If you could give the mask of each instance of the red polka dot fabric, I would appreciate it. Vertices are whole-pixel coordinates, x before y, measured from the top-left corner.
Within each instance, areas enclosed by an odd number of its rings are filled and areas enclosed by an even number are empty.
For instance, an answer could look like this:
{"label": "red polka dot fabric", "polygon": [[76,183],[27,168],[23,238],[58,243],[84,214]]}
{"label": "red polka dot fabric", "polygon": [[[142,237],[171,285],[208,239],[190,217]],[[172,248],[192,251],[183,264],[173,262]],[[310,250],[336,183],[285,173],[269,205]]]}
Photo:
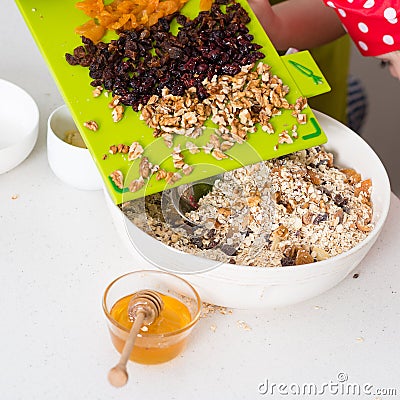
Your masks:
{"label": "red polka dot fabric", "polygon": [[356,44],[362,55],[367,56],[376,56],[388,53],[400,49],[400,0],[323,0],[326,5],[334,9],[341,20],[344,27]]}

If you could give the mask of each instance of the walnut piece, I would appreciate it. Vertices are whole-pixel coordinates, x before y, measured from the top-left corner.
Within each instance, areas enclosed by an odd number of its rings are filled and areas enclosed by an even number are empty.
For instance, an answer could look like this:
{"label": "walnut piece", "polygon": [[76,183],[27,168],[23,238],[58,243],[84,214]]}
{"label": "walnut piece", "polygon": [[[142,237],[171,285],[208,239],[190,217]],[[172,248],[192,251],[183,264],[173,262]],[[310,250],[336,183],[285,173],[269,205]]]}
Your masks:
{"label": "walnut piece", "polygon": [[99,128],[97,122],[93,120],[89,120],[89,121],[84,122],[83,126],[92,131],[97,131],[98,129]]}
{"label": "walnut piece", "polygon": [[141,157],[144,151],[143,147],[137,142],[133,142],[130,147],[129,149],[128,156],[128,160],[131,161],[136,160],[136,159]]}
{"label": "walnut piece", "polygon": [[123,117],[124,113],[124,107],[121,105],[117,105],[117,106],[113,108],[112,113],[112,117],[114,122],[116,123],[120,121]]}
{"label": "walnut piece", "polygon": [[124,181],[123,173],[119,170],[114,170],[110,175],[110,177],[117,187],[121,189],[123,188],[123,179]]}

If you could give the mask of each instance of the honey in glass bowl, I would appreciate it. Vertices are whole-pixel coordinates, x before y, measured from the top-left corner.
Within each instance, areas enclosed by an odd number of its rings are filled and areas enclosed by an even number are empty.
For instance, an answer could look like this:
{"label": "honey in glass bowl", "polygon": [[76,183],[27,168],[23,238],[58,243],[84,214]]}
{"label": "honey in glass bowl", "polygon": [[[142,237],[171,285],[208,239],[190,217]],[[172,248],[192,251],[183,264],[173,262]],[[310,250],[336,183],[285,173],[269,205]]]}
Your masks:
{"label": "honey in glass bowl", "polygon": [[[135,344],[130,356],[130,360],[143,364],[156,364],[165,362],[172,359],[182,352],[186,344],[191,331],[199,318],[201,303],[199,296],[193,287],[183,279],[171,274],[159,271],[137,271],[118,278],[110,284],[104,295],[103,302],[103,308],[107,317],[111,338],[116,350],[121,353],[133,323],[129,320],[128,308],[130,300],[134,293],[144,289],[156,290],[163,302],[163,308],[158,318],[151,325],[143,326],[136,338]],[[134,290],[127,294],[126,292],[129,287]]]}

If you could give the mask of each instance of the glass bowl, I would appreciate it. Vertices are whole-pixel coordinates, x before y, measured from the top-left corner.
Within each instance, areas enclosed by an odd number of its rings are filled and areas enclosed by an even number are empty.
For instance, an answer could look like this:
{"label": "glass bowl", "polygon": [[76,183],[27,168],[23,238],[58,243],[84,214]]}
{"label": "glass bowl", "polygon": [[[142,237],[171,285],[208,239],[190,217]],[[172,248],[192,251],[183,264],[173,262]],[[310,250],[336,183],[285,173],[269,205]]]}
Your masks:
{"label": "glass bowl", "polygon": [[183,279],[173,274],[155,270],[143,270],[128,273],[119,277],[109,284],[105,291],[103,298],[103,308],[106,318],[112,342],[117,351],[121,354],[130,330],[127,326],[123,325],[114,318],[112,310],[118,301],[142,290],[154,290],[163,296],[167,296],[164,300],[165,309],[178,306],[173,312],[179,313],[183,306],[185,313],[190,316],[180,328],[162,332],[162,327],[159,334],[147,332],[147,327],[143,327],[136,339],[135,344],[130,356],[130,360],[142,364],[157,364],[171,360],[182,352],[194,327],[199,319],[201,308],[201,300],[193,286]]}

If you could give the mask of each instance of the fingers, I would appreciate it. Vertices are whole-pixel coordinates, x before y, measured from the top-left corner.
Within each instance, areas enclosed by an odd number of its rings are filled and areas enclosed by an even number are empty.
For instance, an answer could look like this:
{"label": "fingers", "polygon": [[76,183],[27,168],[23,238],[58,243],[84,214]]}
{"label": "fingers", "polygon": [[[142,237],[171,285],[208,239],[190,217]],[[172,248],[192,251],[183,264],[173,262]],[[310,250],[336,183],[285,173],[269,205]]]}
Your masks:
{"label": "fingers", "polygon": [[394,77],[400,80],[400,51],[396,51],[388,53],[378,56],[379,59],[383,60],[383,61],[382,65],[386,66],[387,64],[390,74]]}

